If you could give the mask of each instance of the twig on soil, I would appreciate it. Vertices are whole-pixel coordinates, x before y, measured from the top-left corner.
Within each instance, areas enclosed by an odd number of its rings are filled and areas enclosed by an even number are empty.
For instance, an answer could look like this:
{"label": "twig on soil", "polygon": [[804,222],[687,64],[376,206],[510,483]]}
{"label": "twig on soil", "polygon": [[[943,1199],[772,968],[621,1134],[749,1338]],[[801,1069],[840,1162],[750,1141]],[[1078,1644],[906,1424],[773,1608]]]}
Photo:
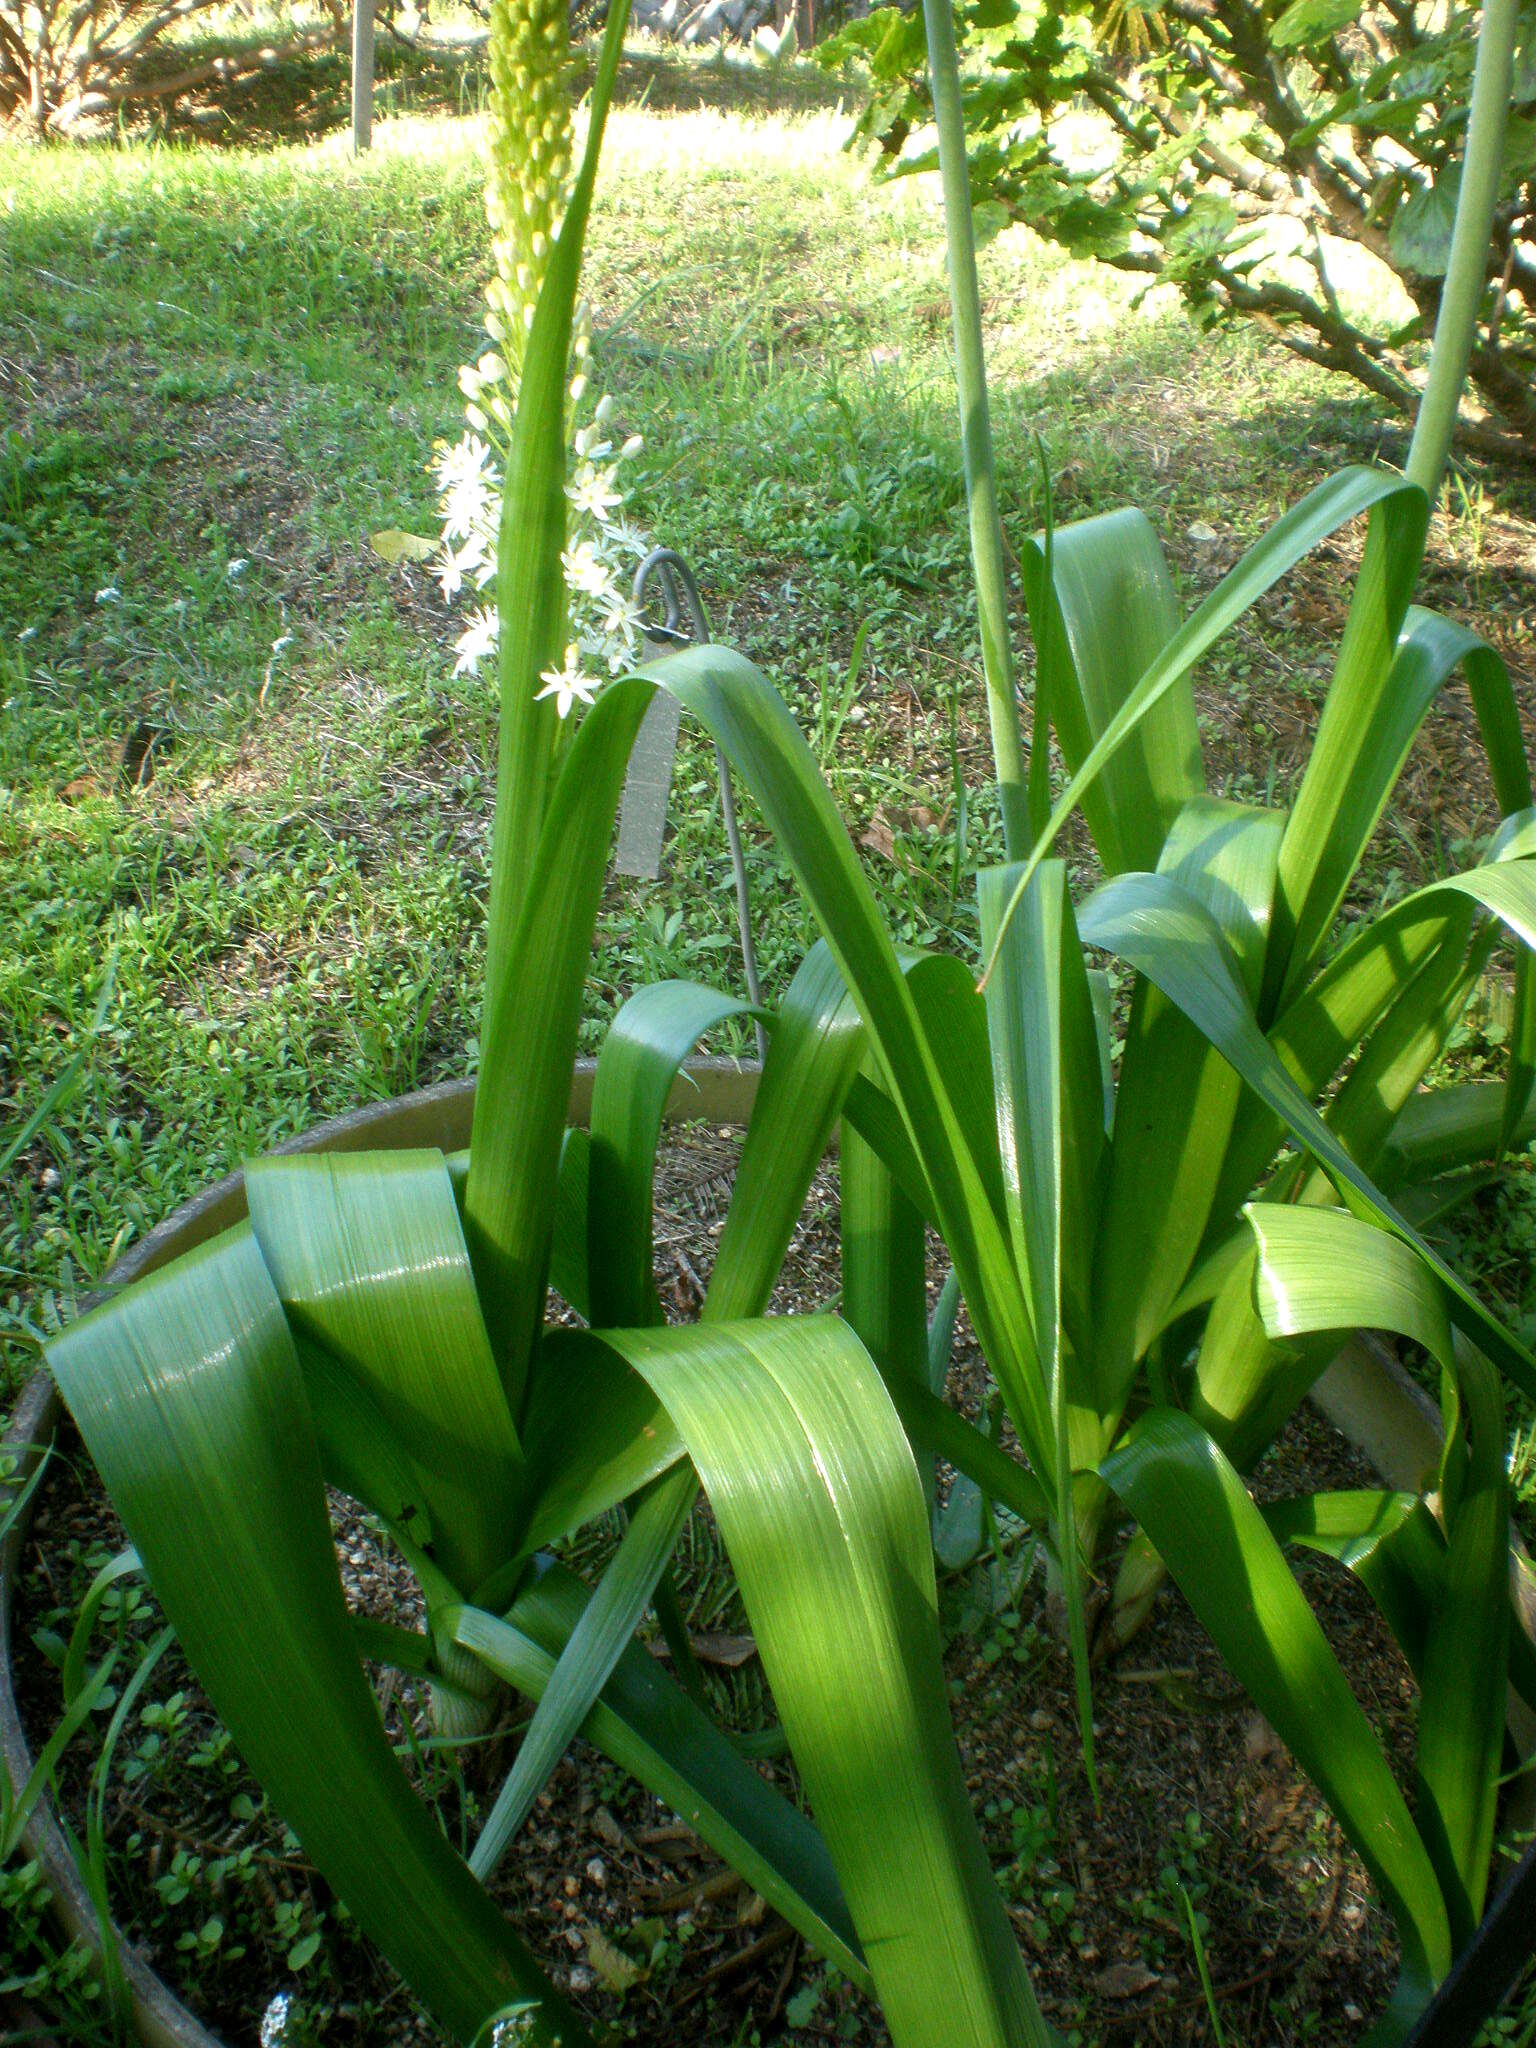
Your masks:
{"label": "twig on soil", "polygon": [[716,1964],[681,1998],[674,2002],[673,2012],[681,2012],[713,1989],[750,1970],[787,1943],[796,1940],[795,1931],[787,1922],[780,1921],[759,1938]]}
{"label": "twig on soil", "polygon": [[243,1848],[251,1847],[255,1859],[269,1866],[309,1876],[315,1875],[314,1867],[304,1860],[284,1857],[250,1844],[218,1844],[176,1827],[145,1808],[125,1791],[119,1789],[115,1796],[118,1804],[155,1832],[207,1857],[221,1858],[239,1855]]}
{"label": "twig on soil", "polygon": [[783,2008],[800,1954],[800,1944],[798,1934],[792,1941],[771,2002],[766,2022],[771,2026],[776,2022]]}
{"label": "twig on soil", "polygon": [[722,1867],[697,1880],[675,1888],[654,1900],[653,1905],[657,1913],[664,1914],[726,1897],[743,1887],[745,1881],[733,1869]]}

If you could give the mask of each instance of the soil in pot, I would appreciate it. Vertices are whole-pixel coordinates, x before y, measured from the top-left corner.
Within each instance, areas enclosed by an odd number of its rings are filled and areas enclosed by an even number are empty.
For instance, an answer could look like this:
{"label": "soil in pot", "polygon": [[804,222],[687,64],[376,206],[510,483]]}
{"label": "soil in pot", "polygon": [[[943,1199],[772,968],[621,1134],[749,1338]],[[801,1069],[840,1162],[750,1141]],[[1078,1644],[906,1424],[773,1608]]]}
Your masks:
{"label": "soil in pot", "polygon": [[[1395,1957],[1390,1927],[1317,1795],[1237,1689],[1175,1591],[1164,1589],[1144,1634],[1097,1678],[1096,1723],[1103,1810],[1095,1815],[1077,1749],[1067,1659],[1051,1631],[1027,1536],[1005,1530],[997,1553],[940,1582],[947,1674],[971,1793],[1047,2014],[1075,2043],[1182,2044],[1212,2039],[1184,1902],[1194,1908],[1228,2037],[1252,2048],[1355,2041],[1389,1992]],[[435,2048],[440,2039],[269,1810],[173,1646],[155,1669],[111,1760],[105,1799],[107,1878],[117,1926],[228,2048]],[[496,1889],[549,1968],[611,2040],[707,2048],[887,2041],[877,2013],[835,1977],[665,1808],[580,1742],[555,1773]],[[25,1558],[19,1693],[36,1749],[61,1711],[57,1659],[86,1585],[123,1536],[75,1439],[63,1439]],[[735,1167],[735,1136],[696,1128],[670,1145],[657,1179],[656,1247],[662,1298],[683,1318],[696,1306]],[[702,1508],[683,1542],[680,1582],[721,1715],[744,1732],[770,1725],[773,1707],[714,1527]],[[453,1839],[472,1840],[527,1716],[515,1703],[490,1739],[458,1749],[433,1748],[416,1685],[380,1669],[374,1677],[389,1733]],[[1320,1563],[1302,1563],[1303,1582],[1403,1777],[1411,1761],[1412,1683],[1390,1638],[1354,1582]],[[10,1918],[0,1957],[13,2011],[83,2043],[95,2028],[89,2000],[36,1970],[35,1894],[16,1865],[0,1877]],[[368,1519],[338,1495],[332,1501],[342,1575],[357,1607],[398,1623],[420,1617],[413,1583]],[[835,1180],[828,1173],[815,1186],[773,1306],[804,1311],[834,1303],[839,1285]],[[1260,1477],[1265,1492],[1372,1483],[1358,1455],[1309,1411],[1291,1426]],[[92,1649],[121,1640],[124,1682],[160,1623],[149,1589],[129,1578],[110,1597]],[[60,1768],[61,1809],[79,1836],[106,1710]],[[974,1413],[984,1382],[963,1316],[950,1385]],[[791,1765],[762,1765],[793,1792]]]}

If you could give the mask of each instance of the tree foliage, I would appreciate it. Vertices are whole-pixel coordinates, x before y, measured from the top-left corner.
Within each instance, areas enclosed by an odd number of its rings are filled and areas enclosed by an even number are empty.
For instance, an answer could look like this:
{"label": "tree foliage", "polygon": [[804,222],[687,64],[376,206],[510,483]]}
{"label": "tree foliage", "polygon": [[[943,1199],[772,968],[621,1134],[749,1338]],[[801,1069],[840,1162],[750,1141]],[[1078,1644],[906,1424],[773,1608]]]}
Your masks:
{"label": "tree foliage", "polygon": [[344,39],[350,14],[340,0],[326,0],[311,26],[295,25],[275,41],[255,38],[248,30],[211,41],[198,17],[209,17],[219,0],[0,0],[0,115],[27,118],[39,130],[68,131],[84,118],[108,114],[125,101],[170,98],[201,85],[231,85],[279,62]]}
{"label": "tree foliage", "polygon": [[[954,13],[964,73],[973,196],[981,225],[1021,222],[1073,252],[1175,287],[1202,325],[1256,322],[1302,357],[1351,376],[1410,418],[1417,400],[1416,372],[1438,311],[1455,210],[1475,50],[1476,8],[1405,0],[1011,0],[961,0]],[[1536,461],[1536,9],[1522,10],[1502,186],[1489,250],[1484,305],[1470,367],[1476,405],[1463,405],[1460,442],[1479,451]],[[922,15],[887,7],[850,26],[818,55],[835,64],[856,53],[868,65],[872,87],[858,126],[895,175],[936,164]],[[1369,253],[1394,271],[1409,299],[1409,316],[1395,326],[1366,314],[1341,282],[1341,243]],[[1065,115],[1086,108],[1098,117],[1090,137]]]}

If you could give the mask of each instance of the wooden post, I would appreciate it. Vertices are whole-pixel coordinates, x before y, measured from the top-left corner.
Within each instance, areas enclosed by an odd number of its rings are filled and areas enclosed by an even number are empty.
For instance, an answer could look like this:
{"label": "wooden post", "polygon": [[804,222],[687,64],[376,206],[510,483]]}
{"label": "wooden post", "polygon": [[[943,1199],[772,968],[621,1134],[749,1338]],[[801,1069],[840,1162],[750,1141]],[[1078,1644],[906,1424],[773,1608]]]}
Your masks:
{"label": "wooden post", "polygon": [[351,93],[352,134],[354,154],[363,154],[370,148],[371,136],[375,43],[374,0],[354,0],[352,47]]}
{"label": "wooden post", "polygon": [[814,44],[816,11],[815,0],[795,0],[796,42],[801,54],[809,53]]}

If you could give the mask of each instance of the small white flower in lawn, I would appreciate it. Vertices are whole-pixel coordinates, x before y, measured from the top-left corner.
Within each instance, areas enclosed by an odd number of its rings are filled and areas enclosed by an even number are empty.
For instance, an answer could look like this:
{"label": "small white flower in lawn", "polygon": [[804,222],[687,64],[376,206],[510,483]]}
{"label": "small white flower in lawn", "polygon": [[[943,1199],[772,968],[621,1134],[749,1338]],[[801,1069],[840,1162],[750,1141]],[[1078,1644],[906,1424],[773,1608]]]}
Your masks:
{"label": "small white flower in lawn", "polygon": [[277,1994],[269,2003],[261,2020],[259,2037],[261,2048],[280,2048],[286,2038],[288,2021],[292,2003],[291,1994],[284,1992]]}
{"label": "small white flower in lawn", "polygon": [[98,606],[121,602],[121,592],[117,586],[109,584],[98,589],[95,594],[95,602]]}
{"label": "small white flower in lawn", "polygon": [[638,434],[632,434],[624,442],[619,452],[619,460],[625,460],[630,459],[642,452],[644,445],[643,437]]}
{"label": "small white flower in lawn", "polygon": [[272,641],[270,651],[273,657],[281,655],[293,642],[295,636],[291,633],[284,633]]}
{"label": "small white flower in lawn", "polygon": [[34,626],[28,626],[22,630],[18,636],[19,642],[24,644],[36,636],[38,629]]}
{"label": "small white flower in lawn", "polygon": [[236,580],[241,576],[249,565],[247,558],[234,558],[227,565],[226,574],[228,578]]}
{"label": "small white flower in lawn", "polygon": [[567,646],[563,668],[544,671],[540,679],[546,686],[536,693],[539,700],[554,696],[557,713],[562,720],[566,718],[575,702],[590,705],[600,685],[596,679],[586,674],[582,666],[580,646],[572,644]]}
{"label": "small white flower in lawn", "polygon": [[494,609],[482,608],[472,615],[468,625],[456,643],[457,658],[454,674],[477,673],[479,661],[489,653],[496,643],[498,635],[498,620]]}

